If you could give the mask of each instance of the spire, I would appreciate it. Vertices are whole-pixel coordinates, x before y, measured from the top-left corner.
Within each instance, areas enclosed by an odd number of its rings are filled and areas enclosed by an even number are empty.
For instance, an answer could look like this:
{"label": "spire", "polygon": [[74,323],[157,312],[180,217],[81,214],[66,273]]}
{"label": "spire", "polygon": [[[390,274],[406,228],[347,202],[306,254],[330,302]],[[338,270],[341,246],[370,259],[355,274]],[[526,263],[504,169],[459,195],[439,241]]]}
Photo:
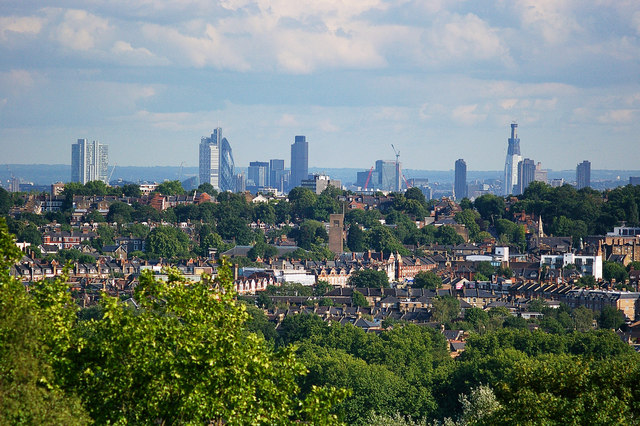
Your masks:
{"label": "spire", "polygon": [[540,214],[538,221],[538,237],[540,237],[540,238],[545,236],[544,234],[543,227],[542,218]]}

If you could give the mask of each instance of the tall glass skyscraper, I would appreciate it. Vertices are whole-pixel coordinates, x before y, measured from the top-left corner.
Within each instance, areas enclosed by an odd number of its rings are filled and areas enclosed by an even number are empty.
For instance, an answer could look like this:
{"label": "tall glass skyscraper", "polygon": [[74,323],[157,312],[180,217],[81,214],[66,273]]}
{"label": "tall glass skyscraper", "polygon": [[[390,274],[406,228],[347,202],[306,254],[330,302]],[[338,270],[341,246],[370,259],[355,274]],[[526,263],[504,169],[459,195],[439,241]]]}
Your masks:
{"label": "tall glass skyscraper", "polygon": [[234,170],[234,162],[231,148],[227,139],[222,136],[222,129],[218,127],[213,132],[210,137],[202,137],[199,149],[199,174],[200,184],[205,183],[210,183],[217,191],[235,191]]}
{"label": "tall glass skyscraper", "polygon": [[79,182],[83,184],[92,181],[102,181],[108,184],[108,145],[102,144],[96,141],[89,142],[87,139],[78,139],[76,144],[72,144],[71,177],[71,182]]}
{"label": "tall glass skyscraper", "polygon": [[517,136],[517,123],[511,123],[511,136],[508,140],[508,149],[505,162],[504,185],[503,195],[507,196],[514,193],[514,188],[518,182],[518,164],[522,159],[520,148],[520,140]]}
{"label": "tall glass skyscraper", "polygon": [[462,159],[458,159],[455,163],[455,177],[454,188],[455,200],[461,200],[467,197],[467,169],[466,162]]}
{"label": "tall glass skyscraper", "polygon": [[294,144],[291,145],[291,168],[290,189],[301,185],[302,180],[308,178],[308,143],[305,136],[295,136]]}

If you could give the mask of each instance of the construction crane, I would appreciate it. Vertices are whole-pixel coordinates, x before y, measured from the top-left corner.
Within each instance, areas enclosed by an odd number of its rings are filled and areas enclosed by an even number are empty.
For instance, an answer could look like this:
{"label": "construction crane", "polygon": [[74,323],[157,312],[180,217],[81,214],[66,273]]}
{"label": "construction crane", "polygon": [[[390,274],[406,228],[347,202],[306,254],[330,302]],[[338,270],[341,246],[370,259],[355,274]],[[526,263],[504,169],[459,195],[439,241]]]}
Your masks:
{"label": "construction crane", "polygon": [[111,179],[113,175],[117,165],[117,161],[113,166],[113,167],[110,174],[109,175],[108,179],[107,180],[108,183],[112,182],[111,181]]}
{"label": "construction crane", "polygon": [[396,159],[395,164],[396,172],[395,183],[396,187],[395,190],[400,192],[401,188],[400,177],[401,175],[399,165],[399,161],[400,151],[396,150],[396,149],[392,143],[391,145],[393,150],[395,154]]}
{"label": "construction crane", "polygon": [[369,182],[372,175],[372,173],[374,169],[374,167],[372,166],[368,174],[364,187],[364,191],[366,191],[368,187]]}
{"label": "construction crane", "polygon": [[180,168],[178,180],[180,181],[182,177],[183,167],[185,163],[184,161],[180,163]]}

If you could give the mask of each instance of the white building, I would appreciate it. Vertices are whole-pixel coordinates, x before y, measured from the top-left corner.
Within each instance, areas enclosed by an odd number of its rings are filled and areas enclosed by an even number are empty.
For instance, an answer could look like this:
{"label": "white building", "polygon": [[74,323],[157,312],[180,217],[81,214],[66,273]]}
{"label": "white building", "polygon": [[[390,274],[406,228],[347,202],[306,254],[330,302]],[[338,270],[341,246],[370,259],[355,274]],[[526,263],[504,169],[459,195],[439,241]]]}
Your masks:
{"label": "white building", "polygon": [[586,256],[576,255],[572,253],[565,253],[558,255],[542,255],[540,262],[541,267],[544,265],[552,269],[557,269],[564,268],[568,265],[575,265],[576,270],[580,272],[584,275],[592,275],[597,281],[603,278],[603,265],[601,256]]}

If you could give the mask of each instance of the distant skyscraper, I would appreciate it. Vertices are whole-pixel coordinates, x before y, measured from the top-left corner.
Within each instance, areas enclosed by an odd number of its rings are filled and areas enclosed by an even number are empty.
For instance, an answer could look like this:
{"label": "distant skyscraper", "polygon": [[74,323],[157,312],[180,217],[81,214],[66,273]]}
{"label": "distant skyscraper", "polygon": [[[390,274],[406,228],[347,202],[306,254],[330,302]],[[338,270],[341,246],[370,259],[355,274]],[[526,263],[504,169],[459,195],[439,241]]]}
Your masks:
{"label": "distant skyscraper", "polygon": [[375,172],[377,173],[378,179],[377,185],[372,185],[371,180],[369,183],[369,188],[376,187],[384,191],[397,191],[398,181],[398,174],[401,173],[401,163],[398,163],[398,170],[396,170],[396,161],[377,160],[375,164]]}
{"label": "distant skyscraper", "polygon": [[542,169],[542,165],[539,161],[536,165],[535,174],[534,180],[539,182],[548,183],[548,171],[544,169]]}
{"label": "distant skyscraper", "polygon": [[235,191],[234,166],[234,162],[231,148],[227,139],[222,137],[222,129],[218,127],[213,132],[209,138],[205,137],[201,138],[199,150],[199,172],[200,184],[205,183],[209,183],[218,191]]}
{"label": "distant skyscraper", "polygon": [[107,183],[108,175],[108,145],[102,144],[96,141],[88,142],[88,139],[78,139],[76,144],[72,144],[71,182],[85,183],[98,180]]}
{"label": "distant skyscraper", "polygon": [[267,179],[269,172],[269,162],[264,162],[257,161],[249,163],[248,172],[248,186],[260,188],[268,186]]}
{"label": "distant skyscraper", "polygon": [[462,159],[458,159],[455,163],[455,181],[454,185],[455,197],[456,200],[461,200],[467,196],[467,169],[466,162]]}
{"label": "distant skyscraper", "polygon": [[514,187],[518,183],[517,179],[518,173],[518,164],[522,159],[520,149],[520,140],[517,136],[517,123],[511,123],[511,136],[508,140],[508,150],[505,162],[504,187],[503,195],[507,196],[513,193]]}
{"label": "distant skyscraper", "polygon": [[536,168],[535,162],[530,159],[526,158],[518,163],[518,172],[517,195],[522,194],[529,184],[535,180]]}
{"label": "distant skyscraper", "polygon": [[295,136],[294,144],[291,145],[291,168],[290,189],[301,185],[302,180],[308,178],[308,143],[305,136]]}
{"label": "distant skyscraper", "polygon": [[282,192],[284,191],[284,186],[283,188],[284,180],[285,159],[271,159],[269,162],[269,176],[268,185],[273,188],[275,188]]}
{"label": "distant skyscraper", "polygon": [[586,187],[590,187],[590,173],[591,163],[585,159],[583,162],[578,164],[576,170],[576,185],[577,189],[585,188]]}

